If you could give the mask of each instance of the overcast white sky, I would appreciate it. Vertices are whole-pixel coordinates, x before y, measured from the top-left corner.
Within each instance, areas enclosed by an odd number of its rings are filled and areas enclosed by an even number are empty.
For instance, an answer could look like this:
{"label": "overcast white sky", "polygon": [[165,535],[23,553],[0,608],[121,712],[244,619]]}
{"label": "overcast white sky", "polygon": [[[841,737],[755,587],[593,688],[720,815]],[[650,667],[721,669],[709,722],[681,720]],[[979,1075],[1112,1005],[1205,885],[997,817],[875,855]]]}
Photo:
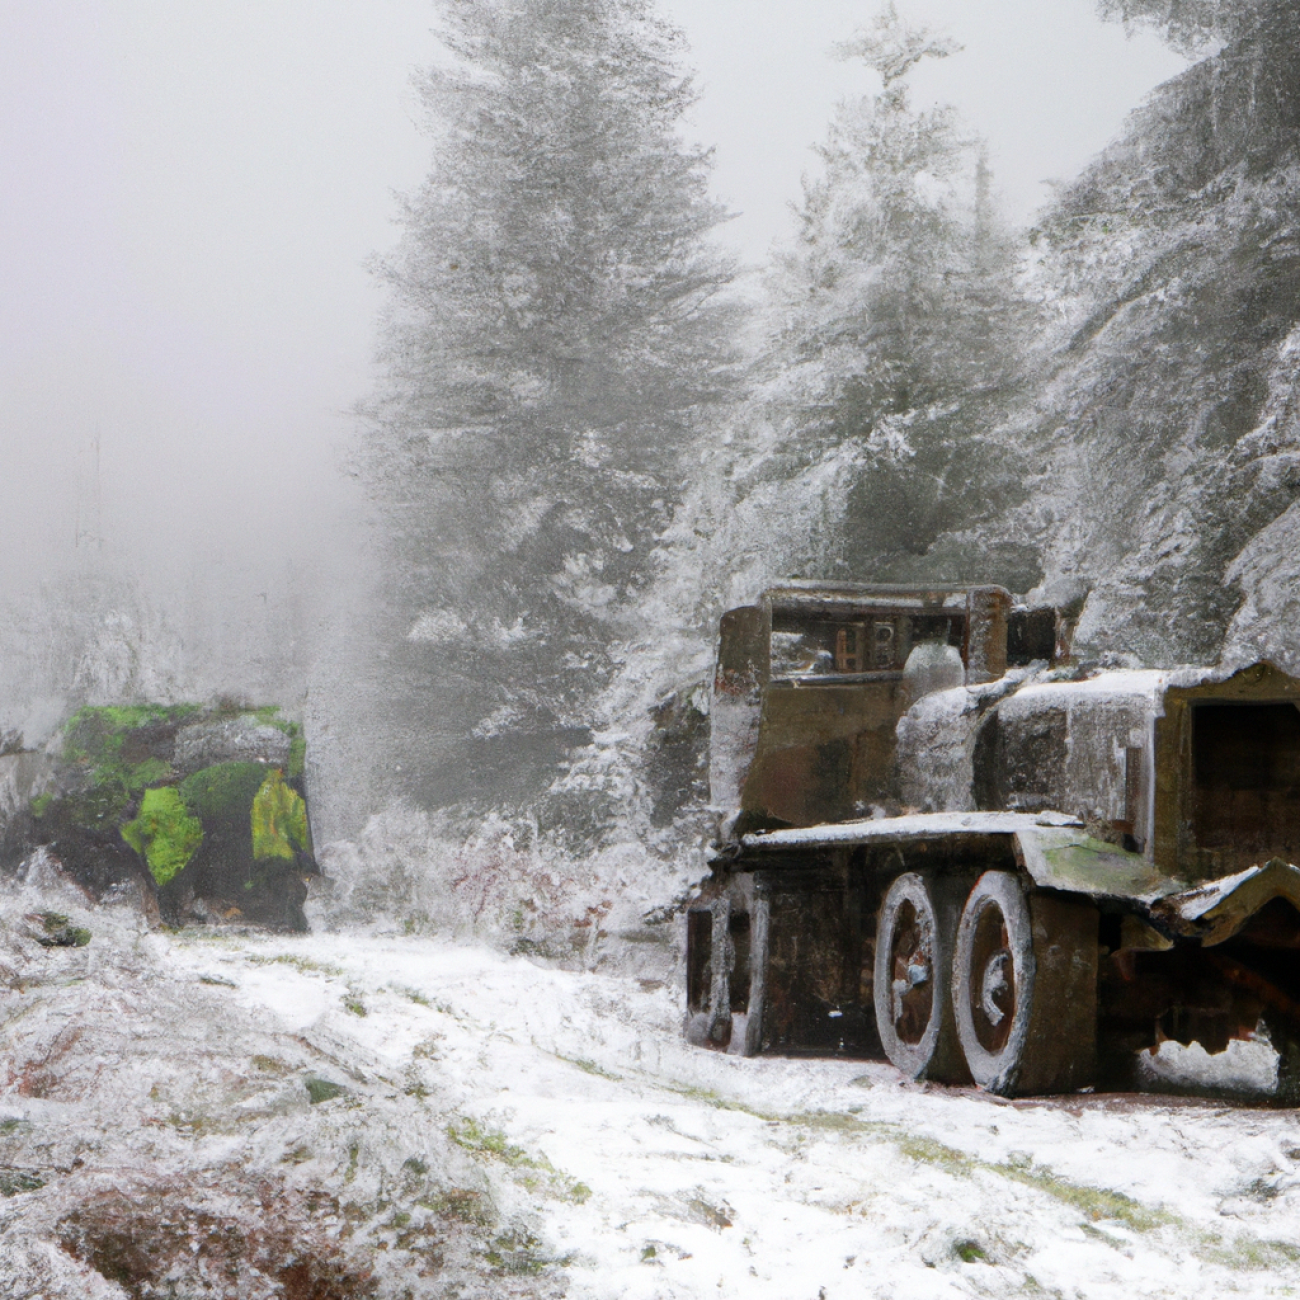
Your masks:
{"label": "overcast white sky", "polygon": [[[392,191],[413,187],[427,163],[427,145],[416,130],[410,72],[436,55],[428,0],[6,0],[0,7],[0,575],[40,571],[71,544],[78,499],[86,498],[86,447],[102,439],[103,524],[111,545],[151,554],[211,554],[240,532],[279,545],[277,521],[327,511],[333,451],[351,432],[347,408],[367,389],[377,296],[362,263],[394,240]],[[925,68],[916,80],[919,97],[952,100],[990,143],[998,182],[1012,216],[1023,221],[1044,198],[1043,179],[1070,176],[1109,139],[1147,91],[1185,65],[1149,35],[1133,39],[1095,19],[1093,0],[899,0],[903,13],[945,29],[966,46],[963,54]],[[703,92],[693,134],[717,147],[717,194],[742,214],[727,232],[751,263],[788,227],[788,209],[837,98],[869,89],[866,70],[829,59],[828,50],[876,12],[867,0],[667,0],[667,10],[687,31]]]}

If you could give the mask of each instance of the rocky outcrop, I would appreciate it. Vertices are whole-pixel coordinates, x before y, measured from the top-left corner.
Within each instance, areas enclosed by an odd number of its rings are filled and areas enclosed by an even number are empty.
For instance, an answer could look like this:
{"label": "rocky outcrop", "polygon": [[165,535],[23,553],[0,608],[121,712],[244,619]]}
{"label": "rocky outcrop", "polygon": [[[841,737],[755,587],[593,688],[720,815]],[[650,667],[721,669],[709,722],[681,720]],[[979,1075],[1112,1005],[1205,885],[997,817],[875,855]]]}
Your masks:
{"label": "rocky outcrop", "polygon": [[299,724],[281,718],[276,707],[249,709],[221,702],[213,705],[149,705],[81,709],[43,753],[21,751],[0,757],[0,867],[13,872],[39,852],[54,861],[93,898],[103,901],[128,892],[143,893],[165,922],[244,922],[291,930],[305,929],[306,878],[316,874],[303,785],[304,744]]}

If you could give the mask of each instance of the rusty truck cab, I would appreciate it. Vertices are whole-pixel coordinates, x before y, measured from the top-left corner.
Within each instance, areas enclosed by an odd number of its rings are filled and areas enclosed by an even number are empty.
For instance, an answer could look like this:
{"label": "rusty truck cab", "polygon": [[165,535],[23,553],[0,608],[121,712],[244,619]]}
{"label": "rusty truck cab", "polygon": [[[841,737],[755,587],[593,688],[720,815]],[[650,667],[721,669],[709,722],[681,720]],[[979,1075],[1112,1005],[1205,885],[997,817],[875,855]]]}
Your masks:
{"label": "rusty truck cab", "polygon": [[721,620],[712,716],[711,788],[714,805],[732,817],[725,833],[847,820],[896,803],[895,732],[899,719],[919,693],[937,686],[983,683],[1002,677],[1010,662],[1053,657],[1058,633],[1053,611],[1013,610],[1010,594],[996,586],[922,588],[794,582],[765,591],[755,605],[729,611]]}

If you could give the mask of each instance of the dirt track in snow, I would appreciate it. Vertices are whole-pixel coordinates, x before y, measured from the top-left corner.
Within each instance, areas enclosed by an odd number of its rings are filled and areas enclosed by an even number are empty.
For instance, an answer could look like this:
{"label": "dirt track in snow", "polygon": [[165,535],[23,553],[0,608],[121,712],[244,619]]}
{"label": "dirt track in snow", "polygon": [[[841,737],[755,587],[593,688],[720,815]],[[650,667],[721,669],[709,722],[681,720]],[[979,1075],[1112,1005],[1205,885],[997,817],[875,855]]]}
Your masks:
{"label": "dirt track in snow", "polygon": [[[96,932],[86,949],[40,949],[23,917],[43,901],[11,894],[3,902],[4,1091],[0,1103],[0,1296],[163,1296],[169,1278],[184,1295],[734,1297],[794,1300],[970,1296],[1263,1296],[1300,1294],[1300,1117],[1295,1113],[1144,1096],[1009,1103],[974,1092],[904,1084],[886,1064],[718,1057],[682,1043],[676,995],[631,979],[558,971],[488,950],[425,939],[145,933],[131,917],[50,904]],[[162,1261],[129,1274],[131,1233]]]}

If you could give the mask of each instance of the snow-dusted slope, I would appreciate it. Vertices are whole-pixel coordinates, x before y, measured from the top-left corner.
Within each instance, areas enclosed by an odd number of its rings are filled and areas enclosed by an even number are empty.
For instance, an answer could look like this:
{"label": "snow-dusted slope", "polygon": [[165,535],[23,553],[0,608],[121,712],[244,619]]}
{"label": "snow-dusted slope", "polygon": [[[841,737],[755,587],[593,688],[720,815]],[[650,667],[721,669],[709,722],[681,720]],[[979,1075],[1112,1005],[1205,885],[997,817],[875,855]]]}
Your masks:
{"label": "snow-dusted slope", "polygon": [[[1049,595],[1062,601],[1089,593],[1075,645],[1135,653],[1146,663],[1214,662],[1225,647],[1237,657],[1262,652],[1290,659],[1296,612],[1284,593],[1295,577],[1294,547],[1287,547],[1300,458],[1300,411],[1296,362],[1300,296],[1300,22],[1295,5],[1200,5],[1202,17],[1236,12],[1227,45],[1160,89],[1131,117],[1122,135],[1059,195],[1036,236],[1045,297],[1055,321],[1054,360],[1036,396],[1035,422],[1047,471],[1035,488]],[[1196,6],[1123,5],[1186,16]]]}
{"label": "snow-dusted slope", "polygon": [[[70,898],[24,892],[0,901],[4,1031],[0,1109],[0,1295],[16,1297],[227,1296],[456,1296],[923,1298],[976,1295],[1142,1296],[1283,1295],[1300,1279],[1300,1122],[1294,1114],[1169,1099],[1100,1097],[1013,1104],[972,1092],[908,1085],[886,1064],[723,1057],[689,1048],[679,1037],[677,993],[654,982],[558,971],[489,951],[425,938],[148,933],[129,912],[81,911]],[[41,948],[27,915],[56,909],[94,932],[86,948]]]}

